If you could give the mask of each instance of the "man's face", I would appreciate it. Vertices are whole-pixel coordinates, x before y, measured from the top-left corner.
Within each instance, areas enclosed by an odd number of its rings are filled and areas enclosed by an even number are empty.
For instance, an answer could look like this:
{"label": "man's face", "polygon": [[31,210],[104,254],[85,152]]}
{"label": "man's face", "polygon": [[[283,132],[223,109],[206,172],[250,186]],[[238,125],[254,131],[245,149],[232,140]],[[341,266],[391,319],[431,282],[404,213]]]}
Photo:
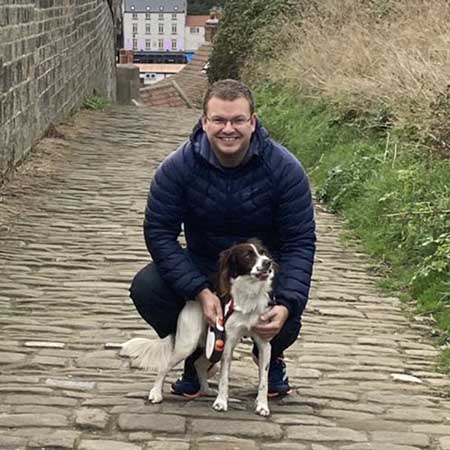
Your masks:
{"label": "man's face", "polygon": [[250,113],[250,105],[246,98],[241,98],[231,101],[223,100],[216,97],[212,97],[207,104],[207,113],[202,118],[202,126],[208,138],[212,148],[222,165],[228,167],[234,167],[240,164],[249,146],[252,134],[255,130],[256,122],[255,116]]}

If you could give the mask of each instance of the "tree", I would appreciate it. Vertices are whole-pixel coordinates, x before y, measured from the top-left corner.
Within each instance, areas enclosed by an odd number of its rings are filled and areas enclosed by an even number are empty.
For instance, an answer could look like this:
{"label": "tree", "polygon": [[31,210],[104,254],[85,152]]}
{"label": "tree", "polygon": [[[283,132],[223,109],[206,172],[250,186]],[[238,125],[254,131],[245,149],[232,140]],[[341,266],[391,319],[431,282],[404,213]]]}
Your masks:
{"label": "tree", "polygon": [[[258,32],[279,20],[280,24],[287,16],[298,15],[307,2],[307,0],[264,0],[249,0],[245,2],[241,0],[227,0],[224,9],[224,16],[219,25],[219,29],[215,39],[208,72],[208,77],[210,82],[226,78],[240,79],[240,69],[257,46],[259,37]],[[269,55],[259,55],[264,57]]]}
{"label": "tree", "polygon": [[188,0],[188,14],[197,15],[207,15],[213,7],[222,7],[226,4],[226,0]]}

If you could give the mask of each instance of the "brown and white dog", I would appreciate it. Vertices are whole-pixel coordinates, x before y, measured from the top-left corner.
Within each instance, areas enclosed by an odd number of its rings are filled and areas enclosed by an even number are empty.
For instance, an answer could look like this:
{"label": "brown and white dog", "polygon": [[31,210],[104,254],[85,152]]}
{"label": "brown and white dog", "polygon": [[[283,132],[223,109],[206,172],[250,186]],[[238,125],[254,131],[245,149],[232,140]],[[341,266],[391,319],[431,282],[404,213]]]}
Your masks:
{"label": "brown and white dog", "polygon": [[[226,411],[228,407],[228,394],[229,374],[233,350],[243,336],[251,336],[259,349],[259,384],[256,402],[256,413],[265,417],[270,414],[267,397],[268,389],[268,372],[271,349],[270,342],[259,337],[253,330],[261,315],[267,311],[270,301],[269,294],[271,290],[274,271],[274,262],[259,241],[252,240],[245,243],[238,244],[221,253],[219,261],[219,269],[217,291],[218,296],[225,301],[233,299],[233,312],[225,322],[226,341],[222,356],[218,394],[212,408],[218,411]],[[159,404],[163,399],[163,385],[168,372],[194,352],[196,348],[205,346],[207,324],[203,317],[201,305],[196,301],[188,301],[178,317],[176,334],[157,341],[139,338],[132,339],[123,345],[120,354],[134,358],[139,366],[145,369],[158,367],[158,374],[148,397],[150,402]],[[203,356],[195,362],[201,388],[201,393],[211,395],[207,379],[208,361]]]}

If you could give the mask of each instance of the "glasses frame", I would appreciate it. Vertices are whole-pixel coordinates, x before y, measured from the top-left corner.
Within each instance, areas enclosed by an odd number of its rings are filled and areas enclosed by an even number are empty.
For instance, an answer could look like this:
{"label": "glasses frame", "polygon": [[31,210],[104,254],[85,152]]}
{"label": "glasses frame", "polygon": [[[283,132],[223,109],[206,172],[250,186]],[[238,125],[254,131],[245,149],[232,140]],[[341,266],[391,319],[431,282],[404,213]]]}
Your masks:
{"label": "glasses frame", "polygon": [[[253,119],[253,115],[246,119],[243,118],[238,116],[238,117],[230,119],[226,119],[221,117],[216,117],[212,118],[206,115],[205,114],[205,119],[209,121],[210,123],[218,128],[225,128],[229,122],[233,128],[239,128],[244,126]],[[236,123],[237,120],[242,123]]]}

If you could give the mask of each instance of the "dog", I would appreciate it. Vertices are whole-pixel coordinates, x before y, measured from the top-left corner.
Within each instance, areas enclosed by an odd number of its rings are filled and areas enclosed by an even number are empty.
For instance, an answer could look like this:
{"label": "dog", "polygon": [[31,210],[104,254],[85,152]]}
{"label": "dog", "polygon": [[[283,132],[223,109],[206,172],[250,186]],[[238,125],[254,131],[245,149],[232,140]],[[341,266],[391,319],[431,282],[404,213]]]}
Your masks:
{"label": "dog", "polygon": [[[268,373],[271,350],[270,342],[259,337],[253,330],[261,315],[269,309],[272,284],[275,268],[275,264],[267,251],[259,241],[252,240],[234,245],[220,254],[217,287],[216,292],[223,304],[232,301],[232,313],[225,320],[224,328],[226,337],[221,362],[218,393],[212,407],[217,411],[227,411],[228,405],[229,374],[233,350],[243,336],[252,337],[258,349],[259,383],[255,412],[262,416],[268,416],[270,412],[268,404]],[[120,355],[134,358],[138,366],[147,370],[157,366],[159,371],[148,397],[150,403],[160,403],[163,399],[163,386],[165,378],[170,370],[185,359],[199,347],[205,348],[206,331],[208,325],[204,318],[200,302],[188,301],[178,317],[176,333],[158,341],[139,338],[135,338],[123,344]],[[214,394],[208,384],[208,375],[209,361],[203,356],[196,361],[195,365],[200,383],[200,393],[207,395]]]}

